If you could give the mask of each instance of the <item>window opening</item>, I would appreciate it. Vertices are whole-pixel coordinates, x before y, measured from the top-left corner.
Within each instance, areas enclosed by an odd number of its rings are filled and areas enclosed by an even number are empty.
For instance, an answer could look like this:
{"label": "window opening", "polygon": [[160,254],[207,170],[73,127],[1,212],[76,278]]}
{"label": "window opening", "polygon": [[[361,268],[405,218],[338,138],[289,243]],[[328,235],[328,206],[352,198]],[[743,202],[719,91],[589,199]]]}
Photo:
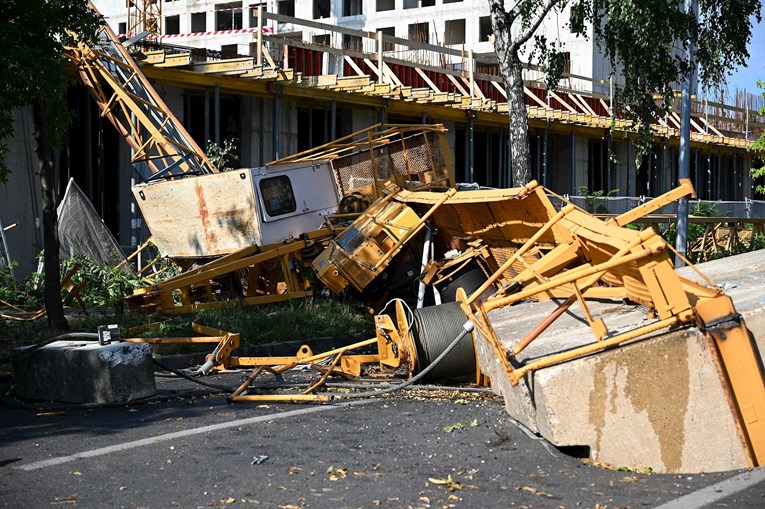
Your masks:
{"label": "window opening", "polygon": [[201,12],[197,13],[191,13],[191,32],[196,33],[207,32],[206,19],[207,16],[205,12]]}
{"label": "window opening", "polygon": [[174,16],[166,16],[164,20],[165,30],[165,34],[180,34],[180,18],[179,14]]}
{"label": "window opening", "polygon": [[242,11],[242,2],[230,2],[232,3],[215,4],[216,18],[215,17],[216,30],[235,30],[243,28]]}

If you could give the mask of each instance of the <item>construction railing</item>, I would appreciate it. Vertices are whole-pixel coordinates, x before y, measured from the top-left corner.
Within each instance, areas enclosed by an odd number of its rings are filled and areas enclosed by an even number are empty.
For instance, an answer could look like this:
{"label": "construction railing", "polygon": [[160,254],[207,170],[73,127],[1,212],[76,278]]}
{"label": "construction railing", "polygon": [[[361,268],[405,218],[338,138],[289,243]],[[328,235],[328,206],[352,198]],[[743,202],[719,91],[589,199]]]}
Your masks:
{"label": "construction railing", "polygon": [[[257,17],[258,25],[249,53],[265,65],[294,70],[306,76],[333,74],[340,76],[368,76],[379,84],[390,85],[391,91],[400,90],[409,95],[435,94],[444,102],[454,103],[464,108],[488,108],[506,112],[507,96],[494,54],[475,54],[471,51],[388,35],[382,32],[368,32],[263,11]],[[526,101],[531,116],[580,123],[607,128],[611,127],[613,91],[620,84],[565,72],[558,89],[548,90],[544,81],[544,68],[528,64],[524,72]],[[696,99],[693,104],[692,135],[696,141],[745,147],[765,129],[765,117],[759,115],[756,107],[751,108],[748,100],[738,106]],[[678,98],[670,114],[656,123],[656,134],[662,136],[677,136],[680,124]],[[628,124],[617,121],[616,128],[626,128]],[[294,38],[300,32],[302,38]]]}

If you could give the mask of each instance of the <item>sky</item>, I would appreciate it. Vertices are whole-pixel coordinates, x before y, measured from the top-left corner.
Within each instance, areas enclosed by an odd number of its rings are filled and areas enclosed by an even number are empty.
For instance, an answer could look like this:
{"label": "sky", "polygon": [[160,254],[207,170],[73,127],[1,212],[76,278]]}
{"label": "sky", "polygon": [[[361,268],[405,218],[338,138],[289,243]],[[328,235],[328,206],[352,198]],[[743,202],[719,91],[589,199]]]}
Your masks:
{"label": "sky", "polygon": [[757,24],[755,19],[752,17],[753,28],[752,32],[753,36],[748,47],[750,57],[748,63],[748,67],[735,70],[733,75],[728,80],[728,87],[732,93],[737,88],[741,90],[745,89],[752,94],[760,92],[756,85],[758,80],[765,81],[765,18],[761,23]]}

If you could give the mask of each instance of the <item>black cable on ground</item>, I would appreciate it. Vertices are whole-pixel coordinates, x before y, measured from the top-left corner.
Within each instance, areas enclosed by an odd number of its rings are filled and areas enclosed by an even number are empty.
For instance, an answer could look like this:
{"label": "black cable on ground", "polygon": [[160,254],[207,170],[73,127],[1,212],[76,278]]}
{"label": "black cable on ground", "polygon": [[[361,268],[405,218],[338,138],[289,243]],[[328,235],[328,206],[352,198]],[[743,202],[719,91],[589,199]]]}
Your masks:
{"label": "black cable on ground", "polygon": [[94,340],[98,340],[99,338],[98,333],[72,332],[74,333],[67,333],[56,336],[35,344],[15,354],[13,354],[3,358],[0,362],[4,363],[13,361],[15,359],[32,353],[49,344],[59,340],[77,339]]}
{"label": "black cable on ground", "polygon": [[181,370],[177,370],[153,358],[152,362],[159,367],[176,375],[198,384],[215,389],[221,392],[230,393],[235,392],[236,388],[232,388],[203,381],[203,380],[191,376]]}

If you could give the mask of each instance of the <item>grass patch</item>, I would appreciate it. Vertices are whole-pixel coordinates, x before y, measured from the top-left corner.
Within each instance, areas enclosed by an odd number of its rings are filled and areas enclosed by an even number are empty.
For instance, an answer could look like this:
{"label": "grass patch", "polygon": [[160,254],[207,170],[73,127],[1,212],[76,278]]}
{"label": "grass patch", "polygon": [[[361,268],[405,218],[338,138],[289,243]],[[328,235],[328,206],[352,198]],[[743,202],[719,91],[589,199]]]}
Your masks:
{"label": "grass patch", "polygon": [[231,332],[239,332],[242,345],[251,345],[289,341],[328,336],[333,337],[347,336],[362,333],[374,334],[371,317],[362,305],[330,299],[314,299],[297,299],[271,305],[223,308],[201,311],[198,316],[201,324]]}

